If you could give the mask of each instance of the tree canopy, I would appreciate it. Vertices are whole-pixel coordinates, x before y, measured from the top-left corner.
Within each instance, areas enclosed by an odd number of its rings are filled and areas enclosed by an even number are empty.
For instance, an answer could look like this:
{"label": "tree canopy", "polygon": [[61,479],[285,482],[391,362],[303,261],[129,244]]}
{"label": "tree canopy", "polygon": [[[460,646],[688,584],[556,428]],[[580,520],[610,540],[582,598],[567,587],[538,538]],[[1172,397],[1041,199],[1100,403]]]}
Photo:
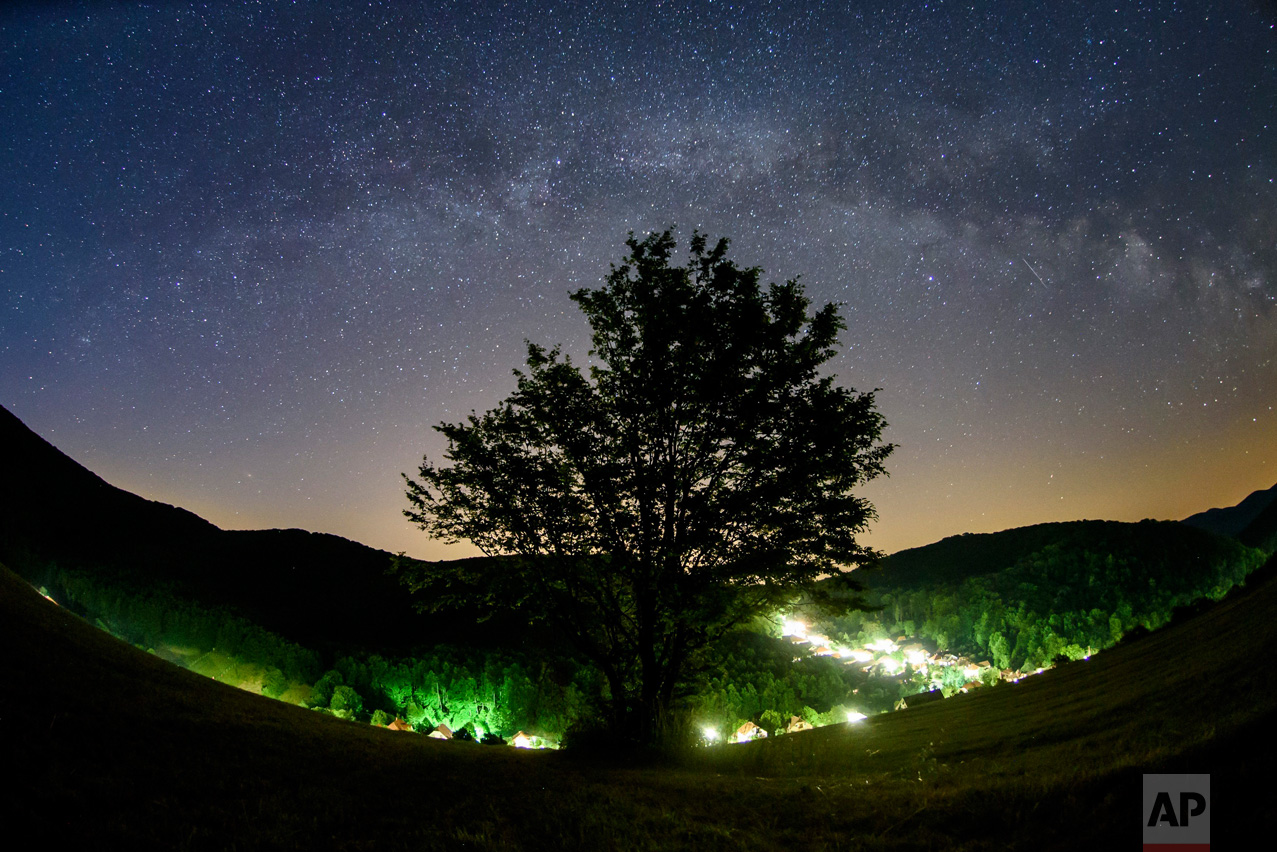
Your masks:
{"label": "tree canopy", "polygon": [[741,268],[727,258],[728,242],[693,234],[687,266],[671,263],[677,241],[668,231],[627,240],[628,256],[607,275],[604,287],[571,293],[592,327],[591,367],[585,372],[559,350],[531,344],[514,393],[491,411],[434,427],[448,439],[444,466],[424,458],[416,478],[405,475],[409,518],[432,536],[472,542],[493,559],[418,564],[404,572],[409,586],[426,591],[427,606],[438,610],[483,600],[495,606],[522,608],[557,625],[607,678],[612,723],[643,743],[658,739],[678,690],[699,652],[726,631],[803,593],[828,602],[832,586],[854,587],[846,573],[877,555],[856,541],[876,513],[856,487],[882,473],[892,446],[880,441],[884,424],[872,392],[856,393],[825,372],[845,323],[832,303],[813,313],[797,279],[761,286],[759,268]]}

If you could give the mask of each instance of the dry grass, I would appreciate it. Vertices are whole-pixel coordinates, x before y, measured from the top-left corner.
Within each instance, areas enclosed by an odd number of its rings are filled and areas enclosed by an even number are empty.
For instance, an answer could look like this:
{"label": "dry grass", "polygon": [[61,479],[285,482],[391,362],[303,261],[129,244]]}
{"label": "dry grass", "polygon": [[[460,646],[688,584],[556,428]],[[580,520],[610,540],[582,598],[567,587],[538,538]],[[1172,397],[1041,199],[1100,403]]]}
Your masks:
{"label": "dry grass", "polygon": [[6,570],[0,578],[0,639],[4,657],[0,734],[5,766],[22,791],[4,800],[4,823],[17,837],[33,829],[60,846],[76,843],[96,848],[233,849],[324,849],[843,850],[1070,848],[1134,843],[1143,771],[1211,772],[1217,834],[1255,823],[1274,800],[1265,778],[1274,751],[1269,729],[1277,704],[1260,655],[1277,646],[1277,587],[1267,584],[1188,623],[1029,680],[870,720],[749,745],[703,750],[674,765],[636,767],[576,760],[568,755],[450,743],[349,723],[235,690],[136,651],[47,603]]}

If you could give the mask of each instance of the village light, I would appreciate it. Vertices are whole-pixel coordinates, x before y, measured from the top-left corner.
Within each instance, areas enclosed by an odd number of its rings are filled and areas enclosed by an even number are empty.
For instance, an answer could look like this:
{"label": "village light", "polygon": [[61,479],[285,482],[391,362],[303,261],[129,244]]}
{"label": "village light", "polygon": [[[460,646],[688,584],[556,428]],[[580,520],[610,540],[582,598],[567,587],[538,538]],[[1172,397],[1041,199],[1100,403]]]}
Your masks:
{"label": "village light", "polygon": [[880,639],[866,645],[869,649],[883,653],[894,653],[899,647],[896,643],[889,639]]}
{"label": "village light", "polygon": [[784,621],[782,636],[794,636],[800,638],[806,638],[807,634],[807,627],[804,622],[790,619]]}
{"label": "village light", "polygon": [[706,725],[703,729],[703,734],[706,740],[710,742],[715,742],[718,738],[718,733],[714,727]]}
{"label": "village light", "polygon": [[863,720],[867,718],[867,715],[858,711],[848,711],[847,716],[848,723],[855,723]]}

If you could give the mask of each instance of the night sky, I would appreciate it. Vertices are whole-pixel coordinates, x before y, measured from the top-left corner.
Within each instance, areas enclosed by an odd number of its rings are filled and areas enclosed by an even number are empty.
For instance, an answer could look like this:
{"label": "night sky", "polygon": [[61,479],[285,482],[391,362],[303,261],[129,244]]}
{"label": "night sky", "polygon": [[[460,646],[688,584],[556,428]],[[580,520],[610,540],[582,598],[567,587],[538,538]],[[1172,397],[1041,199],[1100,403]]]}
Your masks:
{"label": "night sky", "polygon": [[[850,325],[833,369],[845,384],[877,395],[897,449],[887,478],[865,489],[881,514],[867,542],[889,552],[951,535],[1071,518],[1180,518],[1277,483],[1277,19],[1270,7],[1243,2],[974,3],[634,2],[624,3],[382,3],[36,4],[0,11],[0,402],[46,439],[112,483],[234,528],[305,527],[428,558],[471,553],[431,542],[406,522],[400,475],[443,447],[430,425],[488,409],[510,392],[526,338],[584,356],[589,328],[566,294],[599,283],[631,230],[731,237],[733,258],[778,280],[800,276],[817,305],[838,300]],[[69,495],[68,512],[93,512]]]}

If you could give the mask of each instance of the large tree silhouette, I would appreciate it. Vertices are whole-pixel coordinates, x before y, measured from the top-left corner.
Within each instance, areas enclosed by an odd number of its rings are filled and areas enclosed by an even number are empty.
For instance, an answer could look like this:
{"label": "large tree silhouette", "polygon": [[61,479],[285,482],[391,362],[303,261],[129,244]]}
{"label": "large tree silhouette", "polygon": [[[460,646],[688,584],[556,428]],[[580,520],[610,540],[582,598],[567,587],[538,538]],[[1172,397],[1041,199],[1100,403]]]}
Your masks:
{"label": "large tree silhouette", "polygon": [[802,595],[828,602],[835,587],[854,587],[846,573],[875,555],[856,541],[875,511],[854,489],[882,472],[892,446],[880,442],[884,423],[871,393],[856,393],[822,371],[846,326],[832,303],[809,315],[809,302],[797,280],[760,287],[760,269],[740,268],[727,258],[727,239],[709,248],[703,234],[693,234],[687,266],[672,265],[675,239],[667,232],[627,240],[628,255],[606,278],[605,287],[572,293],[593,329],[592,367],[586,373],[558,350],[531,344],[513,395],[485,414],[436,427],[450,442],[441,467],[424,459],[417,478],[406,476],[409,518],[434,537],[474,542],[485,554],[515,558],[418,564],[403,578],[439,610],[477,600],[522,609],[557,624],[607,678],[612,724],[645,744],[660,739],[680,683],[700,651],[729,629]]}

